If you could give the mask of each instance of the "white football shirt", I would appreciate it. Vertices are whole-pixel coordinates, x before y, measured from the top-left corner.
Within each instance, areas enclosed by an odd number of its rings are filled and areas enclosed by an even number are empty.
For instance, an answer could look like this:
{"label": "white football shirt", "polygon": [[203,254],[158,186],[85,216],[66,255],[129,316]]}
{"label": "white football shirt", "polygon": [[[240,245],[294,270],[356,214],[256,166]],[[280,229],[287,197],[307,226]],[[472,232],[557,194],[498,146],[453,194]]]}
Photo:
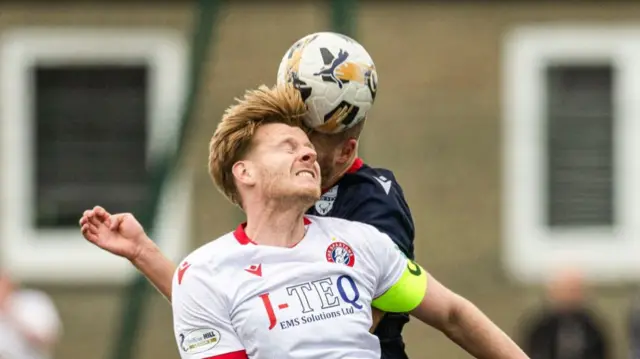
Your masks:
{"label": "white football shirt", "polygon": [[313,359],[380,359],[380,347],[378,338],[368,332],[372,324],[371,301],[386,291],[399,280],[407,264],[407,260],[387,235],[366,224],[339,219],[308,216],[304,220],[308,228],[305,237],[295,246],[290,248],[256,245],[246,236],[243,226],[196,250],[183,261],[174,275],[172,298],[174,330],[182,359],[241,359],[284,359],[288,358]]}

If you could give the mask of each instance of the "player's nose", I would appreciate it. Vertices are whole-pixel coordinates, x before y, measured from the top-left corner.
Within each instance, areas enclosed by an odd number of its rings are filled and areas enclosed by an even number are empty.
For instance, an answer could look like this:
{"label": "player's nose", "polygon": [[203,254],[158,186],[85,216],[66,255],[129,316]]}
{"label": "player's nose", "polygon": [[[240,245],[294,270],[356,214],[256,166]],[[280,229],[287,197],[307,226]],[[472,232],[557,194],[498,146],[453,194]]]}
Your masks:
{"label": "player's nose", "polygon": [[302,147],[300,158],[301,162],[313,164],[317,159],[317,155],[316,151],[312,148],[304,146],[305,147]]}

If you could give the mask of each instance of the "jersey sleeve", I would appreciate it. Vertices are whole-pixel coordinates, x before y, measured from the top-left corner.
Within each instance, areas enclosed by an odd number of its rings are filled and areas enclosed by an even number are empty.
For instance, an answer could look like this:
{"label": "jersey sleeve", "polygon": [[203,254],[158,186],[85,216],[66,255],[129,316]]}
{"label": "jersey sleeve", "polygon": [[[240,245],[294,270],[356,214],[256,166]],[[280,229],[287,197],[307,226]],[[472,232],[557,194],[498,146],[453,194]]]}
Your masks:
{"label": "jersey sleeve", "polygon": [[183,262],[174,275],[172,289],[172,303],[174,330],[180,354],[182,359],[246,359],[247,357],[244,346],[235,331],[231,322],[228,302],[223,294],[222,287],[214,280],[212,275],[205,265],[186,262]]}
{"label": "jersey sleeve", "polygon": [[387,173],[383,176],[381,175],[365,174],[370,177],[368,181],[356,187],[360,194],[352,196],[354,201],[350,201],[349,215],[345,217],[351,220],[372,225],[380,231],[388,235],[391,239],[408,258],[414,259],[414,247],[413,243],[415,232],[412,216],[402,190],[392,173]]}
{"label": "jersey sleeve", "polygon": [[376,282],[373,299],[372,306],[385,312],[398,313],[410,312],[420,304],[426,294],[427,284],[427,274],[425,270],[412,260],[406,257],[394,243],[383,233],[371,226],[366,226],[369,230],[366,243],[369,247],[368,261],[371,263],[372,271],[375,275]]}
{"label": "jersey sleeve", "polygon": [[363,226],[366,233],[366,244],[368,248],[367,260],[375,278],[374,298],[381,296],[400,279],[407,264],[407,258],[390,239],[388,235],[378,230],[372,226]]}

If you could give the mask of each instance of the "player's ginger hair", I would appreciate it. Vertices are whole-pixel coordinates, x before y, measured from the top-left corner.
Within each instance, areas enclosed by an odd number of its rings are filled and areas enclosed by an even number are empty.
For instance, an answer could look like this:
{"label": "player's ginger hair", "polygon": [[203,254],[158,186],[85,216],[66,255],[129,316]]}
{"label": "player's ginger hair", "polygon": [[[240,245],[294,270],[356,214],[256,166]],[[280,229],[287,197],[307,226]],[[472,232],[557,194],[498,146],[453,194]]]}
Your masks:
{"label": "player's ginger hair", "polygon": [[232,168],[236,162],[244,158],[251,148],[253,138],[258,128],[266,124],[279,123],[303,128],[302,119],[306,112],[306,107],[299,92],[294,87],[287,85],[281,85],[270,88],[263,85],[256,90],[246,91],[242,99],[236,99],[237,103],[227,108],[210,142],[209,153],[209,172],[217,188],[233,203],[242,207],[241,200],[234,179]]}

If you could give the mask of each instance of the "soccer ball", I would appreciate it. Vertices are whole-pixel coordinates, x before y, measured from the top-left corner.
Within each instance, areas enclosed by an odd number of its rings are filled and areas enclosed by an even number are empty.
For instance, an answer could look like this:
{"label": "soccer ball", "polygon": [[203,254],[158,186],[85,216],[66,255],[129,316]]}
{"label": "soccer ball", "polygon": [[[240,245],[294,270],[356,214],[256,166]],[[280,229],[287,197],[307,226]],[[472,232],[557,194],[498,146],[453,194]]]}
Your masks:
{"label": "soccer ball", "polygon": [[373,104],[377,89],[377,73],[372,59],[364,47],[354,40],[344,35],[330,32],[320,32],[308,35],[299,40],[288,50],[280,63],[277,80],[278,84],[292,84],[299,90],[308,109],[308,114],[305,119],[306,125],[320,132],[327,133],[337,133],[349,128],[363,120]]}

